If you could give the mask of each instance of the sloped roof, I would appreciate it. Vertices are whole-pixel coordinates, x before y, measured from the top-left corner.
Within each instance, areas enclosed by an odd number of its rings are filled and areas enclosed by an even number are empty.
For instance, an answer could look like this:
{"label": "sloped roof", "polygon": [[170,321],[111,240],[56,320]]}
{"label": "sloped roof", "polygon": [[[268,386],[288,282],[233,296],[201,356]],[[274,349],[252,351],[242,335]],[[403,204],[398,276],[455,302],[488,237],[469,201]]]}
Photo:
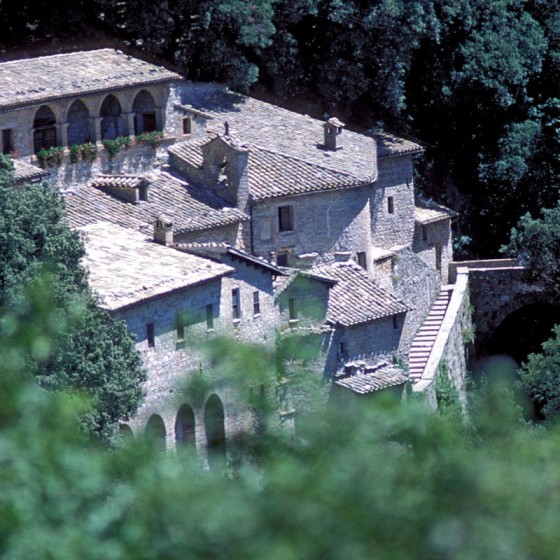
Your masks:
{"label": "sloped roof", "polygon": [[337,379],[333,382],[339,386],[350,390],[355,393],[363,395],[372,393],[385,388],[401,385],[407,382],[408,378],[401,369],[394,365],[385,363],[379,367],[373,368],[369,371],[367,367],[363,372]]}
{"label": "sloped roof", "polygon": [[14,166],[14,177],[17,184],[39,181],[48,177],[48,172],[40,168],[21,160],[13,160]]}
{"label": "sloped roof", "polygon": [[[335,170],[321,164],[312,163],[293,156],[289,156],[256,146],[250,146],[249,157],[249,171],[248,176],[249,192],[253,200],[261,200],[285,196],[302,194],[319,191],[359,186],[371,181],[367,178],[361,178],[348,172]],[[202,167],[202,148],[206,140],[199,139],[180,143],[170,147],[169,151],[193,166]]]}
{"label": "sloped roof", "polygon": [[339,281],[333,286],[330,292],[327,316],[327,321],[344,326],[351,326],[406,312],[412,308],[395,295],[372,280],[363,269],[353,262],[343,262],[313,268],[312,271]]}
{"label": "sloped roof", "polygon": [[114,49],[100,49],[89,51],[84,51],[11,61],[0,63],[0,109],[15,109],[20,107],[37,105],[59,99],[124,88],[179,80],[181,76],[164,68],[132,57]]}
{"label": "sloped roof", "polygon": [[324,138],[323,121],[293,112],[262,101],[231,92],[222,87],[205,84],[191,84],[184,90],[182,102],[208,114],[215,118],[212,122],[219,134],[225,130],[220,123],[227,121],[230,134],[246,142],[251,150],[258,148],[276,154],[281,154],[286,159],[290,158],[339,173],[345,173],[362,183],[372,182],[377,178],[376,147],[374,138],[345,129],[338,138],[342,147],[334,151],[323,149]]}
{"label": "sloped roof", "polygon": [[417,143],[413,141],[399,137],[389,133],[376,131],[370,133],[377,141],[378,157],[381,158],[393,157],[407,154],[412,155],[421,154],[425,149]]}
{"label": "sloped roof", "polygon": [[85,249],[83,263],[89,272],[88,280],[92,289],[101,299],[102,306],[112,311],[133,305],[137,303],[221,277],[235,271],[232,267],[167,247],[156,243],[141,233],[130,230],[108,222],[99,222],[81,228]]}
{"label": "sloped roof", "polygon": [[[149,201],[141,201],[137,204],[119,199],[90,185],[64,192],[69,222],[72,227],[80,227],[102,220],[110,221],[124,227],[151,231],[152,225],[157,218],[164,216],[173,222],[175,233],[182,233],[203,230],[237,223],[250,219],[247,215],[235,208],[228,207],[225,202],[204,190],[189,185],[184,181],[168,173],[162,173],[154,178],[149,178]],[[115,181],[120,185],[121,178],[115,175]],[[106,184],[109,179],[105,179]]]}
{"label": "sloped roof", "polygon": [[422,225],[426,225],[447,219],[452,219],[457,217],[457,212],[442,205],[430,199],[425,199],[418,196],[415,201],[415,209],[414,214],[416,222]]}

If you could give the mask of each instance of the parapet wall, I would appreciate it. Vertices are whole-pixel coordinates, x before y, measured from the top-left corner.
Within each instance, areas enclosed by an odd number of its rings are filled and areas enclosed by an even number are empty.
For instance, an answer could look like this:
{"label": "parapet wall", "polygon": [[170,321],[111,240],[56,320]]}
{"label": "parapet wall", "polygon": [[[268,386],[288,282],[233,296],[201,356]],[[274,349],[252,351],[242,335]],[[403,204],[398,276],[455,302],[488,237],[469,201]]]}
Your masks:
{"label": "parapet wall", "polygon": [[441,370],[440,365],[446,363],[448,374],[458,394],[464,410],[467,404],[466,385],[467,366],[465,352],[465,344],[471,336],[473,329],[470,310],[468,285],[469,273],[467,268],[457,268],[456,281],[447,310],[422,377],[412,388],[415,393],[420,393],[424,395],[431,408],[437,409],[436,384],[437,376]]}

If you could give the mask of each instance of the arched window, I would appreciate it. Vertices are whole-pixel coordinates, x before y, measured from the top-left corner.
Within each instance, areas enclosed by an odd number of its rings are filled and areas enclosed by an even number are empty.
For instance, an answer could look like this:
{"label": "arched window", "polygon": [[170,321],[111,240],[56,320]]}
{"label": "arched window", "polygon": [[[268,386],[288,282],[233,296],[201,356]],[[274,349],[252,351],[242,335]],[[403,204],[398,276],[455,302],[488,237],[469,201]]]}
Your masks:
{"label": "arched window", "polygon": [[108,95],[103,102],[100,113],[101,119],[101,136],[102,140],[107,139],[113,139],[124,135],[124,128],[121,113],[121,107],[119,102],[114,95]]}
{"label": "arched window", "polygon": [[155,451],[165,452],[166,448],[166,432],[165,425],[160,415],[154,414],[149,419],[145,431],[145,435],[146,437],[154,447]]}
{"label": "arched window", "polygon": [[224,464],[225,460],[226,447],[224,417],[224,411],[222,403],[220,399],[217,395],[213,394],[208,399],[205,406],[204,419],[208,451],[208,461],[210,467],[216,467]]}
{"label": "arched window", "polygon": [[184,403],[179,410],[176,418],[175,429],[177,448],[182,447],[194,447],[195,443],[195,419],[193,409],[188,405]]}
{"label": "arched window", "polygon": [[68,143],[70,146],[76,144],[82,144],[90,141],[89,111],[83,102],[77,99],[70,107],[67,118],[68,124]]}
{"label": "arched window", "polygon": [[135,135],[144,132],[151,132],[156,130],[156,120],[155,103],[152,95],[147,90],[141,90],[135,97],[133,105],[133,111],[135,114]]}
{"label": "arched window", "polygon": [[42,149],[47,149],[57,145],[56,123],[56,119],[54,114],[50,108],[46,106],[40,107],[35,116],[33,124],[34,132],[34,153],[38,152]]}

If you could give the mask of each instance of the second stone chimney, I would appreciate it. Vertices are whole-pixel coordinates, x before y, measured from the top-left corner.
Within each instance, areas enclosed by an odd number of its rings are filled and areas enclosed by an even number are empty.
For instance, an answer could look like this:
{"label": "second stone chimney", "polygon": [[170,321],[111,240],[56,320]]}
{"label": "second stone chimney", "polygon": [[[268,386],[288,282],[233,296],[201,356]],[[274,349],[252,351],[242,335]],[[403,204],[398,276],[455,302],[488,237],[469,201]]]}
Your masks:
{"label": "second stone chimney", "polygon": [[342,147],[341,138],[340,138],[344,124],[335,117],[331,117],[323,124],[324,130],[324,148],[328,150],[336,151]]}
{"label": "second stone chimney", "polygon": [[153,238],[154,242],[164,245],[170,245],[174,243],[173,234],[173,225],[172,221],[164,217],[159,217],[154,223],[154,229]]}

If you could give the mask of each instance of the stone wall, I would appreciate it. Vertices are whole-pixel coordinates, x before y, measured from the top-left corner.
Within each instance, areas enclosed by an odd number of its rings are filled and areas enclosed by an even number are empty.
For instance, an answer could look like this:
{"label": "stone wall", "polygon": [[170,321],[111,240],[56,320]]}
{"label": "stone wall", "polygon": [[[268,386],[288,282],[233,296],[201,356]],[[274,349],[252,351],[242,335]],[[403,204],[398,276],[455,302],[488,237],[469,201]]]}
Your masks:
{"label": "stone wall", "polygon": [[[256,202],[252,208],[253,228],[253,250],[256,255],[269,259],[273,257],[279,252],[289,253],[289,265],[296,265],[300,254],[317,253],[316,263],[325,262],[334,262],[334,251],[370,252],[370,216],[369,201],[373,187],[369,185],[365,186],[333,191],[327,191],[292,197],[285,197]],[[278,207],[289,206],[293,208],[294,229],[290,231],[279,231]]]}
{"label": "stone wall", "polygon": [[450,300],[448,307],[422,377],[413,387],[413,392],[422,394],[432,408],[437,409],[436,381],[439,374],[443,371],[442,365],[445,364],[448,375],[459,397],[463,410],[466,410],[467,401],[466,386],[467,365],[465,351],[465,344],[471,339],[473,330],[470,307],[469,294],[469,278],[468,269],[459,269],[456,282]]}
{"label": "stone wall", "polygon": [[[447,284],[449,280],[449,266],[453,256],[452,240],[451,235],[450,220],[446,219],[440,221],[424,225],[416,223],[413,245],[413,251],[429,266],[434,269],[438,269],[441,275],[442,284]],[[438,250],[439,252],[439,264],[438,261]]]}
{"label": "stone wall", "polygon": [[[370,203],[371,215],[371,239],[374,247],[389,248],[396,245],[407,245],[412,243],[414,232],[414,191],[412,175],[412,159],[410,155],[404,155],[399,157],[385,158],[380,158],[378,164],[378,180]],[[389,212],[389,196],[393,201],[392,206],[393,212]]]}

